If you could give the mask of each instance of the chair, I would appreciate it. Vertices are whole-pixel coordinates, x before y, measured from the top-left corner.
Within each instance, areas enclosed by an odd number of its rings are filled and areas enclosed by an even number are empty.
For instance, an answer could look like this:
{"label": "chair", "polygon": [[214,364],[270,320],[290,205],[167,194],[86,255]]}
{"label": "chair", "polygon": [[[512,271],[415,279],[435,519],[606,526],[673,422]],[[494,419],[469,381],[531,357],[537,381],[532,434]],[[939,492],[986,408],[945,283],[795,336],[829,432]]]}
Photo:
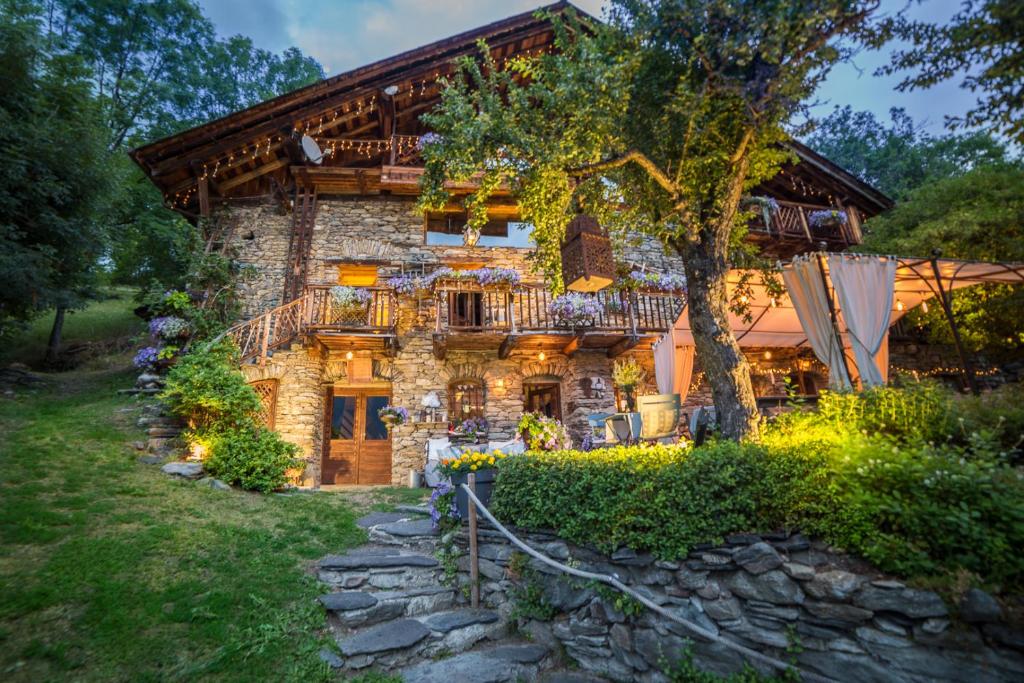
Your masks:
{"label": "chair", "polygon": [[643,441],[657,441],[670,442],[675,440],[681,411],[681,400],[678,394],[641,395],[637,400],[637,409],[641,418],[641,427],[639,433],[639,439]]}

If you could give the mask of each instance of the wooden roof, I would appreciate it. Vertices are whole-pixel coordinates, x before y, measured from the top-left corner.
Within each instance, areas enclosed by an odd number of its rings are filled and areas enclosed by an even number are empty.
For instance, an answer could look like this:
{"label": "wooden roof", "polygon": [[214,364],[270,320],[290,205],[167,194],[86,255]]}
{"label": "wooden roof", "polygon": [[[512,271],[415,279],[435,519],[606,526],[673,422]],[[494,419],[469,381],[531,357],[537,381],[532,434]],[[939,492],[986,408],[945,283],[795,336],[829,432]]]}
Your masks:
{"label": "wooden roof", "polygon": [[[190,217],[200,213],[200,196],[231,199],[257,196],[312,182],[325,193],[375,194],[380,193],[406,194],[417,193],[418,169],[401,166],[402,156],[414,153],[415,137],[426,132],[418,118],[439,101],[439,78],[453,72],[456,57],[477,53],[477,41],[486,41],[499,63],[515,56],[549,50],[554,39],[550,24],[531,11],[480,27],[329,78],[221,118],[137,148],[129,154],[163,193],[168,206]],[[802,145],[792,143],[800,162],[766,185],[766,191],[779,192],[785,198],[803,182],[823,197],[828,194],[873,216],[892,204],[884,195]],[[333,150],[320,166],[308,164],[298,144],[303,133],[312,136],[323,150]],[[560,13],[573,6],[563,0],[541,8]],[[398,93],[389,97],[384,89],[397,86]]]}

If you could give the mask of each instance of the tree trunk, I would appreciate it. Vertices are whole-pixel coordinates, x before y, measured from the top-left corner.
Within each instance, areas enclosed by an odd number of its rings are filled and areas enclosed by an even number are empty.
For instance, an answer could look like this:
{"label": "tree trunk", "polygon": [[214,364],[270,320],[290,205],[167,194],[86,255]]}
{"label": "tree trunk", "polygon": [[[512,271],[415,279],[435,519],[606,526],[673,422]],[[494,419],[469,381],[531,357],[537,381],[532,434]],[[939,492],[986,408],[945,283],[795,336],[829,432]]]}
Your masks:
{"label": "tree trunk", "polygon": [[728,293],[726,284],[729,267],[724,244],[719,249],[711,240],[703,239],[688,249],[677,248],[684,260],[684,268],[687,279],[689,318],[696,349],[696,356],[711,388],[719,426],[723,437],[735,440],[758,436],[758,412],[750,378],[749,366],[729,326]]}
{"label": "tree trunk", "polygon": [[61,343],[62,333],[66,310],[65,306],[57,306],[55,313],[55,317],[47,345],[44,362],[47,367],[54,367],[57,362]]}

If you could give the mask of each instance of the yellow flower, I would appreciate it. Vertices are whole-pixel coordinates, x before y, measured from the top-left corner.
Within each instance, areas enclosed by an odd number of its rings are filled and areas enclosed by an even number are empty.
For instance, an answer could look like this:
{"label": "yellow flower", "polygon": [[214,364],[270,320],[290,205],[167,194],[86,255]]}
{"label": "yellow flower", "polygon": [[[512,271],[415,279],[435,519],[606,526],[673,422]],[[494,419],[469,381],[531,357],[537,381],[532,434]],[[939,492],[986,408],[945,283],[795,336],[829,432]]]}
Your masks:
{"label": "yellow flower", "polygon": [[504,457],[504,455],[501,450],[496,450],[494,451],[493,451],[492,455],[499,458]]}
{"label": "yellow flower", "polygon": [[494,457],[490,457],[488,461],[490,465],[494,465],[495,463],[495,459]]}
{"label": "yellow flower", "polygon": [[455,461],[452,465],[452,466],[454,469],[458,469],[460,465],[460,463],[459,461]]}
{"label": "yellow flower", "polygon": [[475,471],[477,469],[477,465],[474,464],[469,468],[473,471]]}

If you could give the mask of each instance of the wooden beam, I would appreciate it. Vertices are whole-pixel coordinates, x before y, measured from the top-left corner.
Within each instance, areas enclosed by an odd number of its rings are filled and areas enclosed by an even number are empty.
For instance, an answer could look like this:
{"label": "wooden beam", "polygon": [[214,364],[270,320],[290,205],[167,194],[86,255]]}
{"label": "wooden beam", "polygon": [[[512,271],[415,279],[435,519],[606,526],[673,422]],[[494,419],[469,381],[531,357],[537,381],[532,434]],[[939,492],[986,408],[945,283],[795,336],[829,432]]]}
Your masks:
{"label": "wooden beam", "polygon": [[444,360],[447,352],[447,342],[446,335],[435,333],[433,336],[433,352],[435,357],[439,360]]}
{"label": "wooden beam", "polygon": [[291,161],[287,158],[282,159],[277,159],[269,163],[263,165],[252,171],[235,176],[221,183],[220,188],[223,193],[233,188],[281,168],[289,166]]}
{"label": "wooden beam", "polygon": [[584,333],[579,333],[574,336],[565,346],[562,350],[562,354],[570,358],[577,351],[578,351],[584,338]]}
{"label": "wooden beam", "polygon": [[507,359],[511,353],[516,347],[519,341],[519,335],[515,334],[510,334],[505,337],[500,346],[498,352],[498,359]]}
{"label": "wooden beam", "polygon": [[640,337],[636,335],[632,335],[623,338],[608,349],[606,354],[608,358],[612,359],[617,357],[629,350],[637,346],[640,340]]}

